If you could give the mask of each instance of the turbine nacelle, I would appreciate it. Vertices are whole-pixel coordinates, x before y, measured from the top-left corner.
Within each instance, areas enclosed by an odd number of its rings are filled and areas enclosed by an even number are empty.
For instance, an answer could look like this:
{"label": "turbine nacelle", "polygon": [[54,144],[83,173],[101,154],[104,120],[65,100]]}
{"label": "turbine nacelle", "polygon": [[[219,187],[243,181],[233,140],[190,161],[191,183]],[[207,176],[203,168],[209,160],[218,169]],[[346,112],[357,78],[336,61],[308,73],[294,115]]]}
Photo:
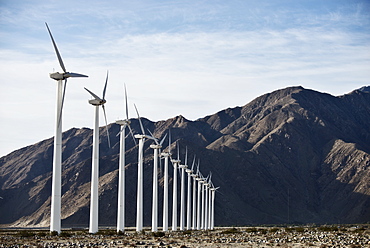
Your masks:
{"label": "turbine nacelle", "polygon": [[127,119],[125,120],[117,120],[115,123],[122,126],[125,125],[126,125],[126,126],[131,124],[131,121]]}
{"label": "turbine nacelle", "polygon": [[64,72],[66,73],[53,72],[55,73],[49,73],[50,78],[51,78],[58,81],[61,80],[68,79],[66,78],[73,77],[89,77],[87,76],[82,74],[74,73]]}
{"label": "turbine nacelle", "polygon": [[159,149],[163,147],[160,145],[155,144],[152,144],[151,143],[150,148],[155,149]]}
{"label": "turbine nacelle", "polygon": [[180,164],[181,160],[173,159],[171,159],[171,162],[175,164]]}
{"label": "turbine nacelle", "polygon": [[144,139],[145,138],[150,139],[154,139],[154,138],[148,135],[144,134],[135,134],[134,137],[138,139]]}
{"label": "turbine nacelle", "polygon": [[160,155],[164,157],[170,157],[171,155],[171,154],[166,152],[162,152]]}
{"label": "turbine nacelle", "polygon": [[89,103],[95,106],[99,106],[105,104],[106,102],[105,98],[104,100],[102,99],[92,99],[87,101],[89,102]]}
{"label": "turbine nacelle", "polygon": [[179,165],[180,168],[182,168],[186,169],[187,167],[187,165]]}

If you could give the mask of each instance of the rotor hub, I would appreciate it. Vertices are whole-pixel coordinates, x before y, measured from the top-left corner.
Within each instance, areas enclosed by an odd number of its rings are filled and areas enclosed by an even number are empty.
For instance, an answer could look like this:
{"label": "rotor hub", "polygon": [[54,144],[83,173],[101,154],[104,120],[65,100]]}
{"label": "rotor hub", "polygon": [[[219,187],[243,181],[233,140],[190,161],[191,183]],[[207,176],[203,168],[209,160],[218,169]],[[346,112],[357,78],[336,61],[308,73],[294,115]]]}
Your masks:
{"label": "rotor hub", "polygon": [[58,81],[61,80],[63,80],[67,78],[68,77],[64,74],[66,73],[53,72],[55,73],[49,73],[50,78],[51,78]]}

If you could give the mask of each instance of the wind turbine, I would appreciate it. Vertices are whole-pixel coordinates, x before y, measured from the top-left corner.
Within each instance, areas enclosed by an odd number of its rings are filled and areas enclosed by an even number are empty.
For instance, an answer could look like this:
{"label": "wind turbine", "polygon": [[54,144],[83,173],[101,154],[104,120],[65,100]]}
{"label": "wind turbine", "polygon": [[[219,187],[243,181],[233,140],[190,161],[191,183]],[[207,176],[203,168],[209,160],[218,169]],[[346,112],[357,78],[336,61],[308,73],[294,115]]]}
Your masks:
{"label": "wind turbine", "polygon": [[128,109],[127,94],[126,87],[124,84],[125,94],[125,103],[126,115],[126,119],[122,120],[117,120],[116,123],[121,126],[119,134],[120,136],[120,148],[119,167],[119,171],[118,194],[118,200],[117,223],[117,232],[124,232],[125,226],[125,137],[126,139],[125,131],[126,127],[128,127],[136,145],[136,141],[133,135],[132,130],[130,126],[131,122],[128,116]]}
{"label": "wind turbine", "polygon": [[48,74],[51,78],[57,81],[56,112],[56,124],[54,142],[53,162],[52,183],[51,207],[50,228],[50,232],[56,231],[59,234],[61,231],[61,174],[62,170],[61,166],[62,162],[62,112],[64,101],[65,94],[66,90],[67,78],[72,77],[88,77],[88,76],[71,72],[67,72],[56,44],[47,23],[45,23],[55,50],[59,63],[63,71],[63,73],[56,72]]}
{"label": "wind turbine", "polygon": [[137,212],[136,227],[136,231],[139,232],[143,229],[143,149],[145,140],[146,139],[144,138],[156,140],[154,138],[150,136],[145,134],[144,127],[143,127],[139,113],[136,107],[136,105],[134,105],[138,118],[142,134],[135,134],[137,135],[133,136],[139,140],[138,162],[138,174],[137,195]]}
{"label": "wind turbine", "polygon": [[211,226],[213,230],[214,228],[214,216],[215,208],[214,210],[215,204],[215,192],[221,187],[216,187],[218,188],[214,188],[214,190],[212,192],[212,217]]}
{"label": "wind turbine", "polygon": [[210,187],[211,193],[211,216],[210,229],[213,230],[214,228],[214,211],[215,197],[215,193],[220,187],[215,188],[215,187],[211,181],[211,189]]}
{"label": "wind turbine", "polygon": [[181,198],[180,213],[180,230],[182,231],[184,230],[185,222],[185,171],[187,167],[187,146],[186,148],[185,163],[182,165],[180,165],[181,171],[181,195],[180,200]]}
{"label": "wind turbine", "polygon": [[184,171],[188,174],[187,191],[187,230],[190,230],[191,228],[191,177],[192,175],[195,162],[195,155],[193,160],[192,167],[193,168],[189,169],[188,168]]}
{"label": "wind turbine", "polygon": [[[154,139],[155,143],[149,146],[154,150],[153,175],[153,191],[152,210],[152,232],[157,232],[158,230],[158,158],[160,153],[161,155],[161,152],[159,152],[162,147],[162,145],[167,135],[167,133],[159,143],[157,139]],[[152,133],[148,130],[152,137],[154,137]]]}
{"label": "wind turbine", "polygon": [[171,135],[169,132],[169,141],[168,152],[162,152],[161,155],[165,159],[164,170],[164,176],[163,174],[164,181],[164,185],[163,204],[163,231],[168,231],[168,164],[169,158],[171,155]]}
{"label": "wind turbine", "polygon": [[90,213],[90,218],[89,233],[96,233],[98,230],[98,191],[99,169],[99,106],[102,106],[103,111],[105,119],[106,127],[108,142],[110,148],[110,143],[106,113],[104,105],[106,103],[105,96],[107,86],[108,78],[108,71],[107,73],[105,84],[103,91],[103,95],[102,99],[98,96],[86,88],[84,89],[90,93],[90,94],[94,99],[87,101],[95,107],[94,129],[93,134],[93,142],[92,165],[91,190]]}
{"label": "wind turbine", "polygon": [[173,197],[172,216],[172,231],[176,231],[177,229],[177,168],[179,167],[181,160],[180,162],[179,155],[179,146],[177,142],[177,160],[173,159],[171,159],[174,169],[173,176]]}

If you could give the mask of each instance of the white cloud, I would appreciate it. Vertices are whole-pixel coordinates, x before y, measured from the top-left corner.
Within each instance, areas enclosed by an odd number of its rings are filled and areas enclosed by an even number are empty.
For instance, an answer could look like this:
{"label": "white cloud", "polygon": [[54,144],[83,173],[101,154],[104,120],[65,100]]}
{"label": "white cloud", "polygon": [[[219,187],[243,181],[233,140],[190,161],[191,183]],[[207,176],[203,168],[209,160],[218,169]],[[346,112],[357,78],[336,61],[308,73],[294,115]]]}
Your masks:
{"label": "white cloud", "polygon": [[[64,130],[74,127],[92,127],[93,110],[87,102],[89,95],[82,87],[87,87],[98,94],[102,91],[106,70],[110,71],[107,93],[107,106],[108,121],[112,122],[123,115],[123,82],[127,85],[130,103],[136,102],[142,116],[155,120],[166,119],[181,114],[190,119],[196,119],[226,108],[243,105],[260,95],[279,88],[295,85],[339,95],[368,84],[370,63],[370,33],[362,30],[366,17],[363,5],[348,12],[337,8],[323,13],[312,13],[305,9],[290,9],[285,5],[278,8],[270,18],[264,19],[271,14],[271,6],[266,2],[261,5],[254,3],[246,8],[244,1],[234,1],[229,5],[221,1],[209,8],[211,2],[203,1],[201,5],[193,3],[180,5],[173,1],[166,1],[160,4],[151,2],[130,2],[126,8],[118,8],[105,2],[93,3],[89,7],[77,2],[76,11],[66,14],[60,2],[52,2],[47,5],[25,5],[9,10],[3,8],[1,22],[8,25],[1,30],[0,69],[2,76],[0,98],[7,103],[0,109],[1,120],[3,127],[0,131],[0,154],[4,154],[22,146],[53,136],[54,126],[55,82],[48,77],[48,73],[60,69],[44,24],[48,21],[68,70],[89,75],[89,79],[69,79],[63,119]],[[355,31],[347,28],[361,21],[361,25]],[[136,117],[131,107],[130,117]],[[356,13],[356,20],[349,18]],[[288,14],[294,14],[291,20]],[[19,24],[16,30],[11,29]]]}

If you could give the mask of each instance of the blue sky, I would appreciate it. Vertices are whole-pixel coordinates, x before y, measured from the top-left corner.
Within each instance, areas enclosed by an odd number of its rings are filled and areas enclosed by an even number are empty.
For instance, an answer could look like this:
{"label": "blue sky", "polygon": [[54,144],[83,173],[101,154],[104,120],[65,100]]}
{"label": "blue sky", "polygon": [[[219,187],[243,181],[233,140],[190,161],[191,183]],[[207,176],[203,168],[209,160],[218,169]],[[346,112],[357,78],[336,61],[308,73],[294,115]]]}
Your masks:
{"label": "blue sky", "polygon": [[75,127],[92,127],[94,114],[92,106],[87,103],[90,98],[83,86],[98,94],[102,92],[106,71],[110,72],[106,106],[109,124],[124,116],[123,83],[127,86],[130,104],[130,117],[135,117],[132,104],[136,103],[141,115],[155,121],[171,118],[180,114],[191,120],[203,117],[229,107],[242,106],[261,95],[278,89],[297,85],[334,95],[341,95],[365,85],[370,85],[370,2],[366,0],[326,0],[314,1],[304,0],[251,1],[245,0],[209,1],[141,1],[72,1],[0,0],[0,88],[0,96],[3,103],[0,108],[0,156],[54,135],[56,83],[48,77],[50,72],[61,71],[44,23],[49,24],[68,71],[87,74],[89,78],[73,78],[68,81],[63,120],[63,131]]}

